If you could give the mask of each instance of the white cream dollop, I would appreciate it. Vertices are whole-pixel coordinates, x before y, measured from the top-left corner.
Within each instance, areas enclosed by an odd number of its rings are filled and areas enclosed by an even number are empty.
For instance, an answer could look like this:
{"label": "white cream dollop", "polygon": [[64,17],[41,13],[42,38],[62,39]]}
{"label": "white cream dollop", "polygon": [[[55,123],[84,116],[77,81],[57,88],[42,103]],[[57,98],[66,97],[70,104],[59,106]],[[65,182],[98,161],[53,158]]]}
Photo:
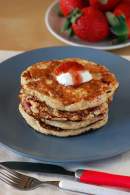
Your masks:
{"label": "white cream dollop", "polygon": [[86,82],[90,82],[88,81],[92,80],[92,74],[88,71],[82,71],[80,72],[82,79],[82,83]]}
{"label": "white cream dollop", "polygon": [[66,86],[73,85],[73,81],[72,76],[69,72],[67,73],[61,73],[60,75],[56,76],[56,80],[61,84]]}
{"label": "white cream dollop", "polygon": [[[73,75],[69,72],[65,73],[62,73],[56,76],[56,79],[58,82],[59,83],[66,86],[75,85],[73,78]],[[88,81],[92,80],[92,75],[89,71],[83,70],[85,71],[79,71],[78,70],[77,75],[78,73],[81,78],[81,84],[86,82],[90,82]]]}

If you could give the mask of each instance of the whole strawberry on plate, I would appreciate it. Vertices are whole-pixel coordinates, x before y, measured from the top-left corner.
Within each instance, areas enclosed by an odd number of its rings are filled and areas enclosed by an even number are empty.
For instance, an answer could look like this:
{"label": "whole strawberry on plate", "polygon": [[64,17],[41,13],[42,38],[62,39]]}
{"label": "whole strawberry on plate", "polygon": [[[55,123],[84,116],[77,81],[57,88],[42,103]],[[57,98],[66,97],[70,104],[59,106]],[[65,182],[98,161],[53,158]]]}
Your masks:
{"label": "whole strawberry on plate", "polygon": [[60,10],[64,16],[65,16],[69,15],[72,11],[73,10],[76,8],[77,8],[81,9],[87,5],[87,0],[60,0],[59,4],[60,8]]}
{"label": "whole strawberry on plate", "polygon": [[99,10],[104,11],[109,11],[113,9],[120,1],[121,0],[89,0],[91,6],[92,6],[99,9]]}
{"label": "whole strawberry on plate", "polygon": [[73,11],[67,19],[65,23],[64,28],[63,30],[68,32],[70,34],[68,35],[73,35],[73,33],[79,37],[81,39],[85,41],[92,42],[96,42],[101,41],[108,37],[109,33],[110,33],[109,28],[109,26],[106,18],[104,14],[99,10],[95,8],[91,7],[85,7],[87,8],[83,8],[81,11],[77,9]]}
{"label": "whole strawberry on plate", "polygon": [[126,18],[126,19],[130,18],[130,1],[127,0],[127,1],[122,2],[115,8],[114,13],[117,17],[118,16],[124,15]]}

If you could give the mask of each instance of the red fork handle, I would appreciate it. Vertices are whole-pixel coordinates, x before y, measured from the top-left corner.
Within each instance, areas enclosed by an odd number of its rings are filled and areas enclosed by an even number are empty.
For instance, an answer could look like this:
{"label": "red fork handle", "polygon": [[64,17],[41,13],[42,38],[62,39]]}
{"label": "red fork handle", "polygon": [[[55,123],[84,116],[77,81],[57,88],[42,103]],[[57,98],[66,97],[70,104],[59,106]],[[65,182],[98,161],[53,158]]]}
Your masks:
{"label": "red fork handle", "polygon": [[130,178],[129,176],[125,176],[113,174],[97,171],[91,170],[90,170],[77,170],[75,174],[76,178],[81,182],[86,183],[99,185],[108,186],[118,187],[130,189]]}

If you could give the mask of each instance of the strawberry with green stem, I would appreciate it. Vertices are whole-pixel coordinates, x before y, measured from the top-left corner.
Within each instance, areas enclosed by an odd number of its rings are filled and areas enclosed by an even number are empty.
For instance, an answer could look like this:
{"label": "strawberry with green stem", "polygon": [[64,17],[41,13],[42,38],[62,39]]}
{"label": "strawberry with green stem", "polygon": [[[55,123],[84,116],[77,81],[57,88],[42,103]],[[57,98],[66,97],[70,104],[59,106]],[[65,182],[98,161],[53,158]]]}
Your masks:
{"label": "strawberry with green stem", "polygon": [[81,10],[77,9],[72,12],[68,17],[66,21],[64,26],[63,31],[67,31],[70,36],[74,35],[73,34],[77,35],[80,39],[91,42],[97,42],[103,40],[108,37],[109,33],[109,26],[106,18],[104,14],[99,10],[95,8],[91,7],[86,7]]}

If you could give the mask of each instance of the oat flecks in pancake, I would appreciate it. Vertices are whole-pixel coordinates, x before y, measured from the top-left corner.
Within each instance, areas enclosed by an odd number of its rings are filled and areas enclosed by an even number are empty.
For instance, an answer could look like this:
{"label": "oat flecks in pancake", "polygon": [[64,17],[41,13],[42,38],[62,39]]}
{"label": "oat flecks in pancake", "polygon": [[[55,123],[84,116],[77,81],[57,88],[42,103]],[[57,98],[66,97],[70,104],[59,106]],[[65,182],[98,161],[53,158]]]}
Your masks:
{"label": "oat flecks in pancake", "polygon": [[59,128],[53,127],[42,122],[40,122],[25,112],[21,105],[19,105],[19,110],[23,117],[29,125],[37,131],[39,132],[47,135],[51,135],[61,137],[65,137],[78,135],[89,131],[92,130],[99,128],[103,126],[107,123],[108,119],[108,116],[107,116],[101,120],[100,120],[96,122],[95,123],[83,128],[74,130],[68,129],[69,130],[64,130]]}
{"label": "oat flecks in pancake", "polygon": [[85,127],[86,127],[91,124],[96,123],[98,121],[104,119],[107,114],[108,113],[103,113],[101,114],[96,117],[89,120],[79,121],[78,122],[66,121],[65,122],[59,121],[45,120],[45,119],[41,121],[44,122],[46,124],[51,126],[60,128],[65,130],[69,129],[73,130],[78,129]]}
{"label": "oat flecks in pancake", "polygon": [[[45,102],[40,102],[36,97],[28,96],[25,94],[21,93],[20,96],[21,103],[25,110],[27,110],[27,112],[31,114],[35,117],[37,118],[41,118],[50,120],[67,121],[77,121],[86,120],[90,120],[95,117],[102,113],[107,112],[108,112],[108,104],[106,103],[104,103],[99,106],[92,108],[86,109],[81,111],[77,111],[71,112],[58,110],[50,107],[45,104]],[[30,107],[29,108],[25,105],[30,105]]]}
{"label": "oat flecks in pancake", "polygon": [[[73,111],[86,109],[88,108],[97,106],[104,102],[105,102],[109,99],[108,98],[112,96],[118,86],[118,83],[115,76],[108,69],[103,66],[99,65],[96,65],[95,63],[80,59],[62,59],[64,60],[60,60],[45,62],[40,62],[31,66],[25,70],[22,74],[21,79],[21,83],[24,90],[24,93],[32,95],[36,97],[41,101],[43,101],[49,106],[59,110]],[[76,87],[72,86],[64,87],[66,86],[61,85],[56,81],[54,73],[54,69],[61,63],[64,61],[75,61],[80,63],[92,74],[93,78],[91,81],[87,82]]]}

